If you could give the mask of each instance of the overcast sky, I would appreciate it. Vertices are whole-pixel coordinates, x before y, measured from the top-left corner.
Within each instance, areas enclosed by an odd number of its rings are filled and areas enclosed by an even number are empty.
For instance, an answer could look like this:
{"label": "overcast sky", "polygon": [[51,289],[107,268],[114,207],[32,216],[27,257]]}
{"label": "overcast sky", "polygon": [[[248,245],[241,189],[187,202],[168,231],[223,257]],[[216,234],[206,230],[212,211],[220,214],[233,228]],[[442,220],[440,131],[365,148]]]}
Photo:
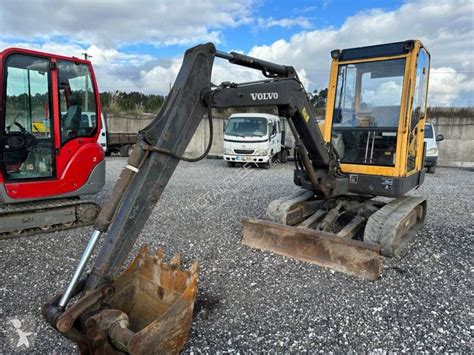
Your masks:
{"label": "overcast sky", "polygon": [[[69,55],[79,56],[85,52],[91,55],[101,91],[116,90],[166,94],[179,69],[182,54],[187,47],[212,40],[220,50],[237,51],[280,63],[295,66],[308,90],[321,89],[327,86],[330,57],[329,50],[419,38],[432,54],[432,65],[430,89],[430,106],[474,106],[474,0],[427,0],[411,1],[381,0],[349,1],[345,0],[287,1],[263,0],[139,0],[130,1],[110,0],[55,0],[13,1],[2,0],[0,4],[0,49],[16,46]],[[226,80],[241,81],[259,79],[259,73],[234,66],[230,67],[223,61],[217,59],[213,77],[215,83]]]}

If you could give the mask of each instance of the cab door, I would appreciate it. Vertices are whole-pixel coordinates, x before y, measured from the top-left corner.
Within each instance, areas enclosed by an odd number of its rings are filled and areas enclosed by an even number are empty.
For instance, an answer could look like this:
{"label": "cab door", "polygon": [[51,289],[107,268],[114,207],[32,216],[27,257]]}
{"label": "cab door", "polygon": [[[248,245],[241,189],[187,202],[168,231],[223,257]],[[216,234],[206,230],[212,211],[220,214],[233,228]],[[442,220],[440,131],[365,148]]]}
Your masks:
{"label": "cab door", "polygon": [[6,56],[3,66],[4,83],[2,96],[4,111],[0,121],[1,168],[6,181],[42,180],[54,178],[56,174],[55,167],[54,130],[51,99],[51,69],[50,58],[17,53]]}

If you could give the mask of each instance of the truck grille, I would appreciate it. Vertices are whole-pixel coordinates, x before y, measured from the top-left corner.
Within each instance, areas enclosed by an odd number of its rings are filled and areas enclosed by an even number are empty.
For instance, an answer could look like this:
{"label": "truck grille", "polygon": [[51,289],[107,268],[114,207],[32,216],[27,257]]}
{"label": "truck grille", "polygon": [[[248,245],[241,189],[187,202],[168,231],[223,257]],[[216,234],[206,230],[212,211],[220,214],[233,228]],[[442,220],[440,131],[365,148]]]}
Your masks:
{"label": "truck grille", "polygon": [[244,150],[234,149],[234,152],[237,154],[241,154],[250,155],[254,153],[254,150]]}

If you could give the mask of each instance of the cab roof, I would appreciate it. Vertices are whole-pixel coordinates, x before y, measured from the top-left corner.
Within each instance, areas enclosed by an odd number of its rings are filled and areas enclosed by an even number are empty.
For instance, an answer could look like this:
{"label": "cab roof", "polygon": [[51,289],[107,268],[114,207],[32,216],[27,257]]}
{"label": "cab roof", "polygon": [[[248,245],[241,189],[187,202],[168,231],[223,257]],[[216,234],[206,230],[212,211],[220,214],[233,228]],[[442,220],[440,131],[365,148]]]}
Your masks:
{"label": "cab roof", "polygon": [[379,57],[387,57],[400,55],[407,54],[415,48],[415,44],[416,40],[407,40],[405,41],[383,44],[352,48],[340,50],[334,50],[330,52],[332,57],[337,54],[337,59],[340,61],[344,61],[355,60]]}

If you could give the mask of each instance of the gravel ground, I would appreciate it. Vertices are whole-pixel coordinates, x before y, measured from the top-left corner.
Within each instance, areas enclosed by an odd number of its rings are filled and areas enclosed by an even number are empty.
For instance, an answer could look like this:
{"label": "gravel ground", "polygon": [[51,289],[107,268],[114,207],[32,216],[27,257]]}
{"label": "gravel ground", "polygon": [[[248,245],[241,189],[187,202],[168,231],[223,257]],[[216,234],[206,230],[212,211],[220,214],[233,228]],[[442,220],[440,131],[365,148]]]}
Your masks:
{"label": "gravel ground", "polygon": [[[153,247],[164,246],[169,256],[176,252],[181,253],[187,266],[193,259],[201,262],[201,274],[193,324],[186,351],[221,352],[250,351],[323,351],[348,352],[385,351],[472,352],[472,284],[470,273],[472,268],[474,225],[474,174],[472,170],[438,168],[436,175],[427,175],[424,186],[413,193],[428,196],[429,210],[426,223],[418,233],[417,240],[402,258],[383,259],[382,277],[374,283],[270,253],[265,253],[240,245],[242,217],[263,218],[269,201],[296,191],[292,183],[292,163],[276,166],[270,170],[252,169],[244,174],[242,169],[226,167],[222,161],[208,160],[197,163],[181,163],[151,217],[137,244],[148,242]],[[39,353],[68,353],[76,351],[74,346],[47,326],[40,316],[42,304],[65,286],[89,237],[90,228],[0,241],[1,272],[0,293],[0,352],[10,353],[21,350]],[[93,198],[103,202],[125,162],[121,157],[107,160],[107,183],[102,193]],[[16,330],[28,331],[29,348],[19,345]]]}

